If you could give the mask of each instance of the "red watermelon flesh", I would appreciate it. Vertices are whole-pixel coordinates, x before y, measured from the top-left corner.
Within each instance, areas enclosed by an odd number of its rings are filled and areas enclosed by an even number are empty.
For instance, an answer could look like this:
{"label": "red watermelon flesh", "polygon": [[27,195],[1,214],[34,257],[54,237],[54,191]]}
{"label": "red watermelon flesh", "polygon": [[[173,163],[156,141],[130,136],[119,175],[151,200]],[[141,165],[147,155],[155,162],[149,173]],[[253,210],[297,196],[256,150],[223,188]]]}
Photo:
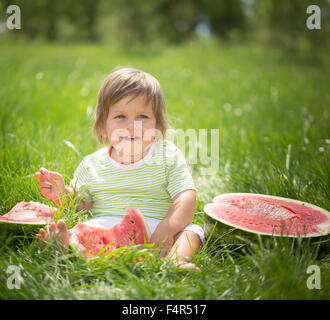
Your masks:
{"label": "red watermelon flesh", "polygon": [[4,223],[22,225],[26,224],[39,225],[45,224],[50,221],[54,213],[54,209],[46,205],[40,203],[29,201],[31,202],[21,202],[15,205],[9,212],[2,216],[0,216],[0,223]]}
{"label": "red watermelon flesh", "polygon": [[122,221],[111,228],[100,228],[88,226],[81,222],[78,223],[73,230],[73,234],[70,240],[70,245],[79,250],[87,258],[91,258],[97,255],[101,251],[106,248],[105,253],[111,252],[121,247],[127,246],[131,244],[135,245],[148,243],[150,238],[150,233],[149,228],[144,219],[143,215],[137,211],[129,207],[126,207],[127,212]]}
{"label": "red watermelon flesh", "polygon": [[214,199],[214,203],[207,204],[205,207],[205,212],[217,220],[224,223],[238,228],[247,231],[263,234],[276,235],[311,237],[323,235],[330,233],[330,213],[323,209],[305,202],[273,196],[254,194],[235,193],[233,194],[224,194],[219,196]]}

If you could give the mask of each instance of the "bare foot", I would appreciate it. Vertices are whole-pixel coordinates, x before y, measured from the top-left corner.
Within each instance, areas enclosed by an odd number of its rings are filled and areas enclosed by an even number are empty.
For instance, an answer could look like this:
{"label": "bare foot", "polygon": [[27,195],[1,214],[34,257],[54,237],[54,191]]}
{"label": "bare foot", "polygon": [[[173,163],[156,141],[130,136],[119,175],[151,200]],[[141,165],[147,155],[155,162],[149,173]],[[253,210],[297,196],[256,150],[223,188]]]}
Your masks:
{"label": "bare foot", "polygon": [[41,249],[44,249],[46,244],[50,242],[55,244],[63,251],[67,251],[65,250],[69,248],[70,240],[70,234],[67,229],[67,227],[64,220],[62,219],[55,223],[51,223],[47,228],[48,234],[44,229],[40,229],[39,233],[35,236],[40,239],[40,243]]}
{"label": "bare foot", "polygon": [[181,269],[188,269],[197,271],[201,271],[199,270],[201,269],[194,264],[186,261],[177,261],[179,262],[175,262],[175,266]]}

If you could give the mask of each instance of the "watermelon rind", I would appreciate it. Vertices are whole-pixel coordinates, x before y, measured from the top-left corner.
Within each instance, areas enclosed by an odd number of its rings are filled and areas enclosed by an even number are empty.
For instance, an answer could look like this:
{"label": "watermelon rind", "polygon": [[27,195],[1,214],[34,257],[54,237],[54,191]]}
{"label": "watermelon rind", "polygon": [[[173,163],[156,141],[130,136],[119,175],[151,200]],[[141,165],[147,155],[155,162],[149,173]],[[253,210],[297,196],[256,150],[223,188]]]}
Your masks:
{"label": "watermelon rind", "polygon": [[[301,238],[312,238],[319,239],[319,238],[330,234],[330,213],[324,209],[309,203],[293,199],[291,199],[269,195],[250,193],[224,193],[214,198],[212,203],[209,203],[204,206],[204,232],[207,239],[210,235],[212,239],[220,239],[225,242],[241,244],[242,240],[254,241],[257,236],[276,237]],[[236,226],[227,221],[216,216],[210,212],[210,208],[218,203],[219,200],[223,197],[229,197],[231,196],[256,196],[262,198],[281,200],[303,205],[308,208],[314,209],[327,216],[329,218],[325,223],[317,225],[321,232],[305,235],[297,235],[281,234],[258,232],[240,226]]]}
{"label": "watermelon rind", "polygon": [[110,259],[132,248],[141,248],[138,250],[145,252],[145,248],[152,245],[142,245],[140,244],[136,245],[132,244],[125,247],[121,247],[114,250],[110,252],[106,253],[106,248],[105,248],[96,255],[92,257],[86,257],[80,249],[79,246],[79,241],[75,234],[73,233],[70,239],[70,247],[72,251],[77,256],[78,256],[83,259],[88,261],[92,261],[96,259],[101,259],[103,258]]}
{"label": "watermelon rind", "polygon": [[[85,257],[80,248],[80,243],[78,237],[76,236],[75,227],[69,231],[71,235],[70,240],[70,247],[75,254],[79,256],[88,260],[91,260],[96,259],[102,257],[102,254],[99,253],[99,254],[93,257],[87,258]],[[151,236],[151,232],[148,224],[143,214],[136,208],[131,208],[127,206],[125,206],[125,207],[128,213],[129,209],[133,209],[140,217],[143,221],[148,235],[149,240]],[[123,248],[117,248],[116,250],[112,251],[110,255],[115,255],[120,252],[123,251]],[[138,247],[142,245],[137,245],[132,244],[132,245],[128,246],[137,247]],[[109,256],[109,254],[106,255]]]}
{"label": "watermelon rind", "polygon": [[9,221],[0,221],[0,229],[2,233],[4,231],[16,233],[18,234],[25,233],[27,234],[37,232],[42,228],[46,226],[47,222],[43,223],[42,222],[38,223],[34,222],[26,223],[20,223]]}
{"label": "watermelon rind", "polygon": [[72,230],[69,230],[70,234],[71,234],[70,239],[70,247],[75,254],[81,257],[85,257],[79,248],[79,241],[74,231],[74,227]]}
{"label": "watermelon rind", "polygon": [[138,208],[134,208],[134,209],[136,212],[142,219],[146,228],[146,229],[148,236],[149,240],[151,237],[151,232],[148,224],[144,216]]}
{"label": "watermelon rind", "polygon": [[[44,227],[49,223],[51,219],[49,218],[50,219],[46,219],[43,221],[24,221],[24,222],[9,220],[0,220],[0,228],[1,232],[7,231],[8,232],[12,232],[20,234],[23,233],[27,234],[35,232],[39,232],[40,228]],[[28,202],[39,206],[43,206],[48,208],[49,209],[50,207],[48,205],[40,203],[38,202],[30,201]],[[57,209],[55,208],[51,208],[56,213]]]}

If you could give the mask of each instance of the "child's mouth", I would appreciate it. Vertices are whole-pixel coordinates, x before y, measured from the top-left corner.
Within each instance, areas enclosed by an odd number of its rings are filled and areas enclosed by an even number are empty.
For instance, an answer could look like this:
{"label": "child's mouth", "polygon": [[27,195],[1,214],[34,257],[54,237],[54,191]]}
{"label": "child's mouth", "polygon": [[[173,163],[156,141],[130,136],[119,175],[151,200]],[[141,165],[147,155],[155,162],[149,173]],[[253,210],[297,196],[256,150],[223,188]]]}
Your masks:
{"label": "child's mouth", "polygon": [[140,137],[122,137],[123,140],[128,141],[136,141],[140,139]]}

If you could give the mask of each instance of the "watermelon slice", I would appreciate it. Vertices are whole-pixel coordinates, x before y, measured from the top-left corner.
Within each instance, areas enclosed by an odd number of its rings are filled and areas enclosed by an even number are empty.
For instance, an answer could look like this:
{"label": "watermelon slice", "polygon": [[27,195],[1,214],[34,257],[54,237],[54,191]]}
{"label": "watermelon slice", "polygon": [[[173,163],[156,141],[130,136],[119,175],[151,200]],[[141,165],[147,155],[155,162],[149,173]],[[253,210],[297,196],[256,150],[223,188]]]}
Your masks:
{"label": "watermelon slice", "polygon": [[204,232],[208,235],[210,234],[216,222],[217,226],[214,230],[214,237],[222,237],[228,230],[234,228],[239,231],[243,231],[244,235],[255,234],[274,236],[303,237],[318,237],[330,234],[330,213],[324,209],[308,203],[296,200],[273,196],[248,193],[231,193],[220,195],[214,198],[213,203],[206,204],[204,208],[205,216]]}
{"label": "watermelon slice", "polygon": [[148,243],[151,235],[149,228],[142,214],[130,207],[126,207],[127,213],[121,222],[110,228],[102,228],[92,227],[80,222],[73,228],[70,240],[70,246],[75,250],[83,254],[87,259],[92,258],[99,254],[102,250],[102,253],[109,253],[119,248],[127,246],[131,244],[136,245]]}
{"label": "watermelon slice", "polygon": [[9,212],[4,215],[0,216],[0,227],[3,231],[4,229],[11,230],[17,232],[22,231],[26,232],[39,230],[42,226],[46,225],[50,221],[54,214],[55,209],[43,204],[36,202],[31,201],[29,202],[21,202],[15,205]]}

